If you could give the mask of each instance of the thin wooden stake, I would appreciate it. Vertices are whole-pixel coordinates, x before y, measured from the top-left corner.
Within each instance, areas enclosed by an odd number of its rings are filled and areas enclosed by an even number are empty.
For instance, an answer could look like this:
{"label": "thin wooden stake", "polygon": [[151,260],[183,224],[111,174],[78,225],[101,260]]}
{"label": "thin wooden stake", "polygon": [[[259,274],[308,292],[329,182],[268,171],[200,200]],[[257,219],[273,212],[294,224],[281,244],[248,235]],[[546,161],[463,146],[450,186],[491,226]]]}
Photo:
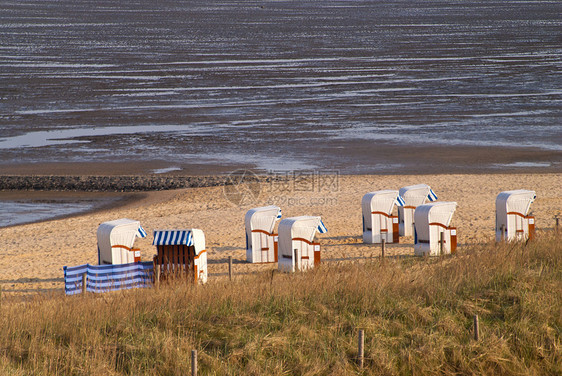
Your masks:
{"label": "thin wooden stake", "polygon": [[384,262],[385,254],[385,248],[386,240],[384,239],[382,239],[381,246],[381,261]]}
{"label": "thin wooden stake", "polygon": [[478,315],[474,315],[473,322],[474,320],[474,340],[477,341],[479,340],[479,322]]}
{"label": "thin wooden stake", "polygon": [[160,285],[160,278],[161,270],[160,265],[156,264],[155,275],[155,285],[156,289],[159,289]]}
{"label": "thin wooden stake", "polygon": [[229,273],[229,280],[232,281],[232,256],[228,256]]}
{"label": "thin wooden stake", "polygon": [[505,225],[502,224],[500,227],[501,235],[501,242],[504,242],[505,238]]}
{"label": "thin wooden stake", "polygon": [[298,249],[294,249],[295,265],[297,271],[301,271],[300,270],[298,263]]}
{"label": "thin wooden stake", "polygon": [[87,290],[87,273],[83,273],[82,276],[82,294],[86,294]]}
{"label": "thin wooden stake", "polygon": [[198,367],[197,362],[197,350],[192,350],[191,357],[191,375],[193,376],[197,376]]}
{"label": "thin wooden stake", "polygon": [[364,330],[360,328],[358,338],[358,364],[361,369],[364,367]]}
{"label": "thin wooden stake", "polygon": [[555,231],[558,232],[559,232],[559,219],[560,219],[559,215],[557,215],[553,218],[555,218]]}
{"label": "thin wooden stake", "polygon": [[440,232],[439,235],[439,254],[441,257],[444,253],[444,232]]}

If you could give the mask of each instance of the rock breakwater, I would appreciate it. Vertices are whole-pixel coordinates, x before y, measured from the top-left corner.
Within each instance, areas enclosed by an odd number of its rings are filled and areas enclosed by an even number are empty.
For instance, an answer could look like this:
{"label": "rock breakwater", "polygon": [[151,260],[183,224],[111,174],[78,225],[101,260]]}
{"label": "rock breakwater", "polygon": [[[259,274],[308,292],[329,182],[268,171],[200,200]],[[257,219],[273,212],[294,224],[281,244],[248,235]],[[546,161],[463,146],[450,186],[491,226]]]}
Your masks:
{"label": "rock breakwater", "polygon": [[[152,176],[0,176],[0,190],[21,190],[44,191],[73,191],[96,192],[135,192],[168,190],[185,188],[204,187],[239,184],[240,180],[229,175],[223,176],[176,176],[172,177]],[[244,177],[245,181],[252,181],[256,182],[262,179],[254,175]],[[271,180],[264,176],[263,181]]]}

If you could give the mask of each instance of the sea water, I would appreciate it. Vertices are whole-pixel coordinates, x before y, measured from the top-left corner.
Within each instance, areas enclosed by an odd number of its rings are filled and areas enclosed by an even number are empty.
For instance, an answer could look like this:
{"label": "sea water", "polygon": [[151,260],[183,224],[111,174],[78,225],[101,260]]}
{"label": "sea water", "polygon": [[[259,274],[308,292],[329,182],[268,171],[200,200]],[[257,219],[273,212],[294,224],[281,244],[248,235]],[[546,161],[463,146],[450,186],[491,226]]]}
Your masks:
{"label": "sea water", "polygon": [[91,200],[0,200],[0,213],[3,213],[0,217],[0,227],[4,227],[26,223],[42,221],[48,219],[65,216],[94,209],[97,204]]}
{"label": "sea water", "polygon": [[[558,152],[562,151],[561,102],[562,98],[562,45],[560,41],[562,1],[481,1],[370,0],[270,1],[240,0],[150,1],[69,0],[49,1],[26,0],[0,3],[0,163],[153,160],[206,164],[252,163],[262,169],[333,167],[336,158],[352,158],[353,146],[362,141],[372,145],[492,147],[524,148]],[[396,153],[393,164],[405,164]],[[370,172],[378,171],[374,162]]]}

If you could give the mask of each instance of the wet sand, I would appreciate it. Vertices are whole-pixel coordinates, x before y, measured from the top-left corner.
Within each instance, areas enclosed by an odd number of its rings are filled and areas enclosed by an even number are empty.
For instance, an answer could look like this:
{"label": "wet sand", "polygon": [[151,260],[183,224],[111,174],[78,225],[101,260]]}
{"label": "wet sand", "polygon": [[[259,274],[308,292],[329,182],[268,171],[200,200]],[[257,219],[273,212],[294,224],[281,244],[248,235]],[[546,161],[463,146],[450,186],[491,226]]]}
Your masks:
{"label": "wet sand", "polygon": [[[141,161],[118,162],[112,161],[102,162],[40,162],[34,163],[0,162],[0,175],[97,175],[101,176],[128,175],[143,175],[150,174],[170,176],[228,174],[236,170],[249,169],[261,175],[278,171],[319,170],[332,170],[344,175],[373,173],[393,175],[398,174],[424,174],[447,173],[451,174],[498,173],[551,173],[562,172],[562,152],[558,151],[537,149],[466,146],[421,145],[378,143],[357,140],[353,141],[341,141],[326,141],[322,144],[310,144],[315,150],[309,154],[305,168],[282,163],[272,169],[264,169],[250,160],[246,162],[232,163],[225,161],[198,163],[176,161],[152,160],[147,156]],[[290,144],[282,145],[272,141],[271,146],[272,151],[290,148]],[[208,140],[210,146],[219,142]],[[293,153],[288,149],[287,156]]]}
{"label": "wet sand", "polygon": [[[282,207],[284,217],[303,215],[321,215],[330,232],[317,236],[323,248],[323,262],[364,262],[379,255],[380,246],[362,244],[360,200],[364,193],[380,189],[397,189],[406,185],[425,183],[430,185],[442,201],[457,201],[459,205],[452,224],[458,228],[459,254],[469,245],[492,240],[494,235],[495,197],[500,191],[515,189],[534,189],[538,197],[531,207],[539,229],[552,228],[554,215],[562,211],[562,174],[548,174],[381,175],[339,176],[335,186],[326,187],[318,184],[307,190],[295,185],[283,186],[272,183],[260,183],[258,199],[240,206],[230,201],[223,187],[196,188],[151,193],[145,198],[127,205],[68,218],[0,229],[0,247],[2,254],[0,261],[0,283],[5,297],[31,292],[46,291],[63,294],[62,267],[97,262],[96,231],[101,222],[125,217],[139,220],[150,236],[135,243],[141,248],[142,260],[150,260],[156,249],[151,245],[153,229],[200,228],[205,232],[209,261],[210,282],[226,275],[228,256],[233,256],[237,275],[272,269],[276,265],[252,265],[245,262],[244,214],[250,208],[267,204],[276,204]],[[387,255],[413,255],[413,239],[406,237],[397,245],[388,245]]]}
{"label": "wet sand", "polygon": [[60,162],[15,163],[13,162],[2,164],[0,162],[0,175],[28,176],[33,175],[89,176],[144,175],[151,174],[169,176],[178,175],[182,176],[191,175],[213,175],[225,173],[237,169],[250,168],[251,166],[247,164],[232,165],[228,167],[218,165],[174,163],[163,161],[142,160],[144,161],[116,162]]}

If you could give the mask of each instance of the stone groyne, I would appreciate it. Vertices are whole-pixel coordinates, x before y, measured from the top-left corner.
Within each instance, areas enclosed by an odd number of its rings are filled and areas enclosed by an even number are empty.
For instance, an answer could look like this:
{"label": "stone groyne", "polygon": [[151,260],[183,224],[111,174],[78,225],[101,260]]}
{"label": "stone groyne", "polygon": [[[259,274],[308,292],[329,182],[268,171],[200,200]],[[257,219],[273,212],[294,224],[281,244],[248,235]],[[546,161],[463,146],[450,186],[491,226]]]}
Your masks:
{"label": "stone groyne", "polygon": [[213,176],[133,176],[41,176],[0,176],[0,190],[21,190],[44,191],[73,191],[96,192],[134,192],[168,190],[185,188],[204,187],[238,184],[245,182],[267,181],[271,178],[260,178],[255,175],[247,175],[241,176],[235,175]]}

